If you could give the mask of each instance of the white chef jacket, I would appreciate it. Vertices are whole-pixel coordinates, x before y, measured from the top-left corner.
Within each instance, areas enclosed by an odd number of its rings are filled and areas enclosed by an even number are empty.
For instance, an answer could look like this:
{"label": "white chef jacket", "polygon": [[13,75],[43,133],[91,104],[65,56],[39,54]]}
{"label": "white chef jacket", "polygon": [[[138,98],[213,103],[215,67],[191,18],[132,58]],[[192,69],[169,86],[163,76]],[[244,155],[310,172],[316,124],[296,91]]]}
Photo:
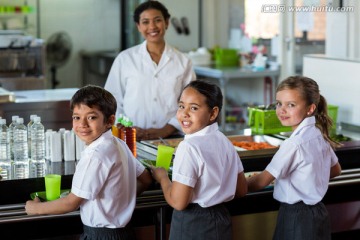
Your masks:
{"label": "white chef jacket", "polygon": [[81,158],[77,165],[73,178],[71,192],[77,196],[85,199],[80,207],[80,214],[83,224],[92,227],[97,227],[116,228],[125,227],[130,220],[135,206],[136,200],[137,176],[141,175],[145,168],[142,164],[135,159],[126,144],[121,140],[113,136],[110,130],[102,135],[83,150]]}
{"label": "white chef jacket", "polygon": [[143,43],[123,51],[116,57],[112,66],[105,85],[105,89],[112,93],[116,99],[118,104],[117,115],[121,113],[128,117],[133,121],[134,125],[145,129],[152,128],[161,128],[169,123],[181,131],[180,125],[176,119],[176,113],[178,106],[178,99],[184,86],[196,77],[192,67],[192,63],[186,56],[167,44],[158,65],[154,64],[146,47],[146,40]]}
{"label": "white chef jacket", "polygon": [[274,198],[281,202],[292,204],[302,201],[306,204],[310,205],[314,205],[322,200],[327,190],[330,176],[330,168],[338,162],[338,159],[330,145],[324,138],[319,130],[315,125],[315,117],[313,116],[304,119],[288,139],[283,142],[266,169],[272,175],[276,178],[276,183],[274,189]]}
{"label": "white chef jacket", "polygon": [[185,135],[184,139],[178,146],[175,157],[173,167],[172,180],[194,188],[191,203],[197,203],[203,207],[208,207],[232,200],[235,194],[238,174],[244,170],[238,154],[230,141],[223,133],[219,131],[217,123],[214,123],[195,133]]}

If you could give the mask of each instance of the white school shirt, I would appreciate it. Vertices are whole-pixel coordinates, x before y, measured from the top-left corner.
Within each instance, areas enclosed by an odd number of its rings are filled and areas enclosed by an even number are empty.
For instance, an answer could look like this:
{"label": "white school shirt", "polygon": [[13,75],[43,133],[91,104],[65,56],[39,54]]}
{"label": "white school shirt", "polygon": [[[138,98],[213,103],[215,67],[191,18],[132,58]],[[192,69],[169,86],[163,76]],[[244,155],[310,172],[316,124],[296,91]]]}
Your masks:
{"label": "white school shirt", "polygon": [[302,201],[306,204],[310,205],[314,205],[322,200],[327,190],[330,176],[330,168],[338,162],[338,159],[330,145],[323,137],[320,131],[315,125],[315,117],[313,116],[304,119],[288,139],[283,142],[266,169],[272,175],[276,178],[273,197],[280,202],[292,204]]}
{"label": "white school shirt", "polygon": [[113,136],[110,130],[102,135],[83,150],[82,156],[77,165],[74,173],[71,191],[75,195],[85,199],[80,207],[80,214],[83,224],[92,227],[120,228],[126,226],[130,220],[135,207],[136,199],[137,176],[141,175],[145,168],[133,156],[126,144],[121,140]]}
{"label": "white school shirt", "polygon": [[182,90],[188,83],[196,78],[191,61],[184,54],[167,44],[166,45],[160,61],[158,65],[154,64],[146,47],[146,40],[143,43],[123,51],[115,59],[109,74],[104,88],[114,95],[117,101],[117,114],[123,114],[131,119],[135,126],[146,129],[151,128],[161,128],[167,124],[171,124],[179,130],[181,130],[180,126],[176,118],[176,114],[178,106],[178,99]]}
{"label": "white school shirt", "polygon": [[173,169],[172,180],[194,188],[191,203],[197,203],[203,207],[209,207],[220,203],[229,201],[233,199],[235,194],[238,174],[243,171],[243,166],[237,153],[233,145],[230,141],[218,128],[218,124],[215,123],[195,133],[191,134],[185,135],[184,139],[178,146],[174,160]]}

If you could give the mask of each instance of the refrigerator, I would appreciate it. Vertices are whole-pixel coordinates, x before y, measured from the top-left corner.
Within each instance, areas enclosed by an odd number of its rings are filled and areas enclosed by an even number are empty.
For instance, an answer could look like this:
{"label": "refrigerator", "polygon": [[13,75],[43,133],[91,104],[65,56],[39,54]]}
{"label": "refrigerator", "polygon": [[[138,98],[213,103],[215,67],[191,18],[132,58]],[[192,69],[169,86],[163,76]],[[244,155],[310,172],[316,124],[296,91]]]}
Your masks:
{"label": "refrigerator", "polygon": [[[202,16],[201,12],[202,6],[202,0],[183,0],[179,1],[173,0],[160,0],[165,6],[168,9],[171,16],[169,26],[165,36],[166,42],[183,52],[187,52],[196,49],[202,45],[201,32],[202,32],[201,23]],[[140,43],[144,40],[138,31],[136,25],[133,20],[133,15],[134,9],[145,0],[122,0],[121,5],[121,46],[121,50],[131,47]]]}

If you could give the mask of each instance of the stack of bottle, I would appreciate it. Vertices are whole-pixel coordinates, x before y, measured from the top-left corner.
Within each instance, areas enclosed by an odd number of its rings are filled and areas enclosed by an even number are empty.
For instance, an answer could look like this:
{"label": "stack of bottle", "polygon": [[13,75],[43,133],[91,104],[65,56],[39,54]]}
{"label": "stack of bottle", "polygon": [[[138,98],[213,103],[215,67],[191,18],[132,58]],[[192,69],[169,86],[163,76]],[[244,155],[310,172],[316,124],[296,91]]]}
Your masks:
{"label": "stack of bottle", "polygon": [[11,175],[12,170],[11,169],[10,148],[10,137],[9,130],[6,124],[6,119],[0,119],[0,170],[1,168],[0,175],[1,175],[3,179],[11,179]]}
{"label": "stack of bottle", "polygon": [[123,115],[120,115],[117,120],[117,121],[116,125],[112,128],[113,135],[123,140],[127,145],[132,152],[135,157],[136,157],[137,153],[136,152],[136,130],[134,126],[133,127],[133,122],[127,117]]}
{"label": "stack of bottle", "polygon": [[24,119],[17,116],[12,116],[12,121],[7,127],[5,119],[0,119],[0,161],[1,175],[3,179],[20,179],[34,177],[44,176],[46,171],[45,154],[45,150],[44,127],[41,122],[41,118],[31,114],[30,121],[26,126],[24,123]]}
{"label": "stack of bottle", "polygon": [[32,177],[42,177],[46,175],[49,162],[74,161],[80,159],[81,153],[86,144],[76,136],[73,131],[62,128],[57,131],[49,129],[45,131],[44,125],[41,122],[41,118],[35,115],[31,115],[28,124],[24,125],[24,119],[17,116],[12,116],[12,121],[7,127],[6,120],[0,117],[0,174],[3,180],[18,179],[22,179]]}

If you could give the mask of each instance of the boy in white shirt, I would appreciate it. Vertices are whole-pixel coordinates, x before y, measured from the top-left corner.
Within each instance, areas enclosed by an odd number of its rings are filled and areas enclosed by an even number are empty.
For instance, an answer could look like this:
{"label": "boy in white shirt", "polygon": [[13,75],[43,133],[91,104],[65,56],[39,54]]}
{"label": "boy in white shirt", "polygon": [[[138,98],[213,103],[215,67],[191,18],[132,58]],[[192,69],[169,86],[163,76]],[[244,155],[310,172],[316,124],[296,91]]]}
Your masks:
{"label": "boy in white shirt", "polygon": [[112,135],[111,128],[115,121],[116,101],[112,94],[100,87],[88,85],[82,88],[75,93],[71,100],[71,106],[73,122],[73,129],[78,137],[87,144],[74,173],[71,192],[68,196],[50,202],[40,202],[38,198],[27,202],[25,207],[27,214],[61,214],[73,211],[80,207],[80,214],[84,227],[84,232],[79,239],[133,239],[132,233],[126,226],[130,220],[135,207],[137,189],[139,193],[149,186],[152,180],[150,174],[135,158],[125,143]]}

